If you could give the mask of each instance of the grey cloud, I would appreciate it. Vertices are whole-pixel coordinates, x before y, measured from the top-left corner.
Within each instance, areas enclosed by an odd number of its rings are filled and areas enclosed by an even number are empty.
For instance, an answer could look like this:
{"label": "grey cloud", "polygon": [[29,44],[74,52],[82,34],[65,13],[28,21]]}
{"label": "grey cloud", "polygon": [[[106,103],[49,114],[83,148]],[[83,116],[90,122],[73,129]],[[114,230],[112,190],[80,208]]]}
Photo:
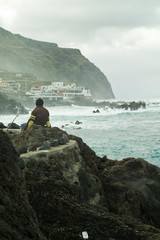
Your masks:
{"label": "grey cloud", "polygon": [[17,14],[17,19],[16,24],[20,25],[24,23],[18,20],[22,19],[30,24],[32,23],[47,28],[48,30],[52,29],[55,31],[60,28],[66,28],[70,31],[78,32],[78,29],[84,32],[84,33],[92,31],[91,32],[100,27],[110,27],[119,26],[124,28],[141,26],[147,24],[151,25],[157,23],[160,18],[160,14],[156,10],[158,6],[157,1],[142,1],[131,1],[126,0],[114,1],[105,0],[107,1],[90,0],[86,2],[85,0],[77,1],[73,0],[67,1],[54,1],[48,0],[46,1],[33,1],[28,5],[26,4],[24,9],[21,8]]}
{"label": "grey cloud", "polygon": [[45,40],[49,39],[49,41],[60,41],[61,45],[61,39],[68,44],[69,40],[76,42],[85,42],[92,41],[99,30],[107,28],[128,29],[140,26],[151,26],[160,22],[160,14],[156,10],[158,5],[157,1],[147,1],[138,1],[130,2],[122,0],[118,1],[100,0],[102,1],[95,0],[83,1],[85,0],[77,1],[73,0],[67,1],[54,1],[48,0],[46,1],[33,1],[28,5],[24,3],[23,8],[19,9],[17,13],[17,17],[14,23],[15,30],[13,26],[12,28],[15,33],[17,28],[22,34],[39,38],[43,35]]}
{"label": "grey cloud", "polygon": [[[69,47],[73,46],[80,49],[85,56],[99,67],[103,71],[110,81],[116,96],[133,96],[135,92],[140,96],[157,94],[159,84],[158,79],[160,72],[158,64],[160,61],[159,53],[156,53],[157,49],[154,44],[151,38],[155,38],[158,36],[149,36],[150,29],[157,29],[159,32],[160,22],[160,4],[159,0],[136,0],[132,1],[126,0],[40,0],[24,0],[20,2],[19,0],[5,1],[1,0],[0,7],[4,4],[16,9],[17,14],[11,26],[8,26],[8,30],[14,33],[18,33],[24,36],[39,40],[54,42],[61,46]],[[148,29],[148,33],[143,35],[143,28]],[[133,31],[138,28],[140,31]],[[0,19],[0,24],[4,23]],[[146,37],[147,45],[145,41]],[[143,42],[145,43],[143,47]]]}
{"label": "grey cloud", "polygon": [[159,61],[160,59],[159,54],[149,50],[142,50],[140,49],[135,51],[134,50],[130,51],[108,52],[108,54],[101,55],[97,57],[92,58],[92,61],[99,65],[112,84],[113,90],[117,98],[128,98],[132,99],[140,97],[141,98],[159,96],[159,85],[160,87],[159,78],[160,73],[159,68]]}

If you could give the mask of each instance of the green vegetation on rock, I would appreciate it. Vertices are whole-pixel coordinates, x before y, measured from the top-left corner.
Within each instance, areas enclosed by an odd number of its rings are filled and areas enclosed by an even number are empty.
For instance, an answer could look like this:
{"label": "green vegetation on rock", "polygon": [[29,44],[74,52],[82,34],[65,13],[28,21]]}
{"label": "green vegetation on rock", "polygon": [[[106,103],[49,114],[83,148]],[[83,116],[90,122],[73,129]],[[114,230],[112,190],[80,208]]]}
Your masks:
{"label": "green vegetation on rock", "polygon": [[82,55],[78,49],[60,48],[57,44],[39,41],[34,40],[23,37],[18,34],[13,34],[1,28],[0,29],[0,64],[1,68],[8,70],[29,73],[34,75],[38,78],[46,82],[58,81],[69,82],[74,82],[78,85],[84,86],[89,88],[94,98],[100,99],[115,98],[110,84],[108,80],[104,74],[92,63]]}

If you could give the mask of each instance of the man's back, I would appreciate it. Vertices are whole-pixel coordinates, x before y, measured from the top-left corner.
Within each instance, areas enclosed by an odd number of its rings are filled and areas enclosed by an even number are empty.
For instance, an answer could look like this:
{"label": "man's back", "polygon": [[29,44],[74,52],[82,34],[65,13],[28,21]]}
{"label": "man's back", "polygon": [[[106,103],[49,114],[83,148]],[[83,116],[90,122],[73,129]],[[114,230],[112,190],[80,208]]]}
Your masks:
{"label": "man's back", "polygon": [[30,117],[24,129],[25,130],[30,126],[33,124],[42,125],[42,126],[51,127],[51,125],[49,119],[49,111],[45,108],[43,106],[43,100],[40,98],[36,100],[36,107],[32,112]]}
{"label": "man's back", "polygon": [[32,111],[31,116],[32,120],[34,120],[34,124],[41,125],[43,126],[46,125],[46,122],[49,121],[49,113],[47,109],[42,106],[38,106]]}

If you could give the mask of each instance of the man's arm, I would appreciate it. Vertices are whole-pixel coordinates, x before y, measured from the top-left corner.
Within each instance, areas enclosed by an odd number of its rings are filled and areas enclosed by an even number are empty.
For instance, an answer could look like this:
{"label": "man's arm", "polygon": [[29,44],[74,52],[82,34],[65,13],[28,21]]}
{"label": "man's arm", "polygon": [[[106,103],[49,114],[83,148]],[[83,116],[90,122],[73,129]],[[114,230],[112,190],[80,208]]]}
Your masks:
{"label": "man's arm", "polygon": [[46,123],[46,127],[51,128],[51,125],[49,119],[49,115],[48,117],[48,121]]}
{"label": "man's arm", "polygon": [[34,124],[36,116],[33,115],[33,112],[32,112],[30,117],[24,129],[24,131],[33,124]]}
{"label": "man's arm", "polygon": [[48,113],[48,121],[46,123],[46,127],[51,128],[51,125],[49,119],[49,111]]}

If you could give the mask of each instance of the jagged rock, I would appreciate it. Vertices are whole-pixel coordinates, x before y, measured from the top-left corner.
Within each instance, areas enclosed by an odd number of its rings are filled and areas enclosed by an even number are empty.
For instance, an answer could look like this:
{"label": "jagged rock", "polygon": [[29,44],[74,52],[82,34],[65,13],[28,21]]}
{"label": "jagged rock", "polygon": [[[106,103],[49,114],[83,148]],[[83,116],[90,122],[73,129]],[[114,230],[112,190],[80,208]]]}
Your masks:
{"label": "jagged rock", "polygon": [[19,154],[27,153],[27,148],[24,146],[19,146],[18,149]]}
{"label": "jagged rock", "polygon": [[40,146],[39,150],[46,150],[51,148],[51,143],[49,141],[45,141],[41,147]]}
{"label": "jagged rock", "polygon": [[57,181],[54,181],[54,185],[60,187],[64,186],[63,185],[63,181],[59,180],[55,180]]}
{"label": "jagged rock", "polygon": [[139,109],[142,108],[146,108],[146,103],[142,101],[137,101],[139,102],[131,101],[133,102],[129,102],[119,103],[121,104],[117,103],[112,103],[112,107],[115,108],[123,109],[128,110],[134,111]]}
{"label": "jagged rock", "polygon": [[63,132],[62,137],[65,141],[67,144],[69,141],[69,140],[68,136],[64,133]]}
{"label": "jagged rock", "polygon": [[24,169],[25,168],[25,164],[23,158],[19,158],[19,165],[20,169]]}
{"label": "jagged rock", "polygon": [[40,232],[36,217],[34,212],[28,201],[27,193],[24,180],[23,175],[18,165],[18,159],[19,157],[7,135],[2,131],[0,131],[0,240],[16,239],[18,240],[23,239],[34,240],[32,239],[43,240],[47,240],[41,232]]}
{"label": "jagged rock", "polygon": [[54,147],[59,146],[59,141],[57,140],[53,140],[51,143],[51,147]]}
{"label": "jagged rock", "polygon": [[[58,146],[47,150],[28,152],[21,155],[21,170],[16,171],[18,164],[18,155],[11,145],[6,144],[4,136],[0,137],[1,155],[5,154],[0,159],[1,168],[0,175],[0,187],[3,186],[0,192],[0,215],[10,223],[11,218],[14,223],[12,227],[17,223],[16,216],[22,220],[17,224],[22,228],[16,227],[16,237],[21,232],[26,231],[31,235],[29,239],[41,239],[32,236],[34,235],[29,231],[34,228],[37,234],[37,226],[32,219],[33,210],[29,208],[29,205],[25,197],[28,192],[28,199],[36,214],[41,232],[44,233],[48,240],[59,240],[82,239],[81,232],[87,230],[90,239],[105,240],[113,239],[126,240],[160,240],[159,212],[160,206],[160,188],[159,183],[160,179],[160,169],[148,163],[142,159],[127,158],[121,161],[115,161],[111,160],[106,157],[101,158],[96,156],[95,152],[88,147],[80,138],[68,134],[69,141],[67,144]],[[65,132],[57,128],[46,129],[39,126],[33,126],[32,131],[21,132],[18,136],[14,136],[16,144],[22,144],[20,140],[24,139],[27,144],[29,138],[29,144],[35,140],[35,133],[38,140],[43,134],[45,139],[54,137],[58,140]],[[15,205],[8,206],[8,202],[1,203],[3,198],[8,195]],[[0,230],[5,232],[0,220]],[[20,201],[19,190],[23,197],[23,201]],[[25,177],[27,192],[25,189],[23,175]],[[21,234],[21,238],[12,239],[25,239]],[[6,240],[10,238],[2,238],[2,240]],[[22,230],[25,224],[25,231]],[[8,149],[10,155],[7,155]],[[2,176],[6,176],[3,180]],[[30,217],[26,217],[28,213]]]}
{"label": "jagged rock", "polygon": [[95,110],[94,109],[93,113],[100,113],[99,109]]}
{"label": "jagged rock", "polygon": [[0,128],[3,128],[1,129],[6,128],[7,128],[1,121],[0,124]]}
{"label": "jagged rock", "polygon": [[15,123],[9,123],[8,125],[8,129],[20,129],[20,126]]}
{"label": "jagged rock", "polygon": [[69,165],[70,166],[68,162],[65,163],[65,168],[69,169]]}
{"label": "jagged rock", "polygon": [[24,146],[30,151],[35,151],[37,148],[42,146],[45,141],[48,141],[52,144],[54,141],[55,140],[62,138],[62,135],[65,134],[67,135],[68,134],[64,131],[60,130],[60,129],[55,127],[51,128],[46,128],[39,125],[32,124],[26,131],[22,132],[18,135],[14,136],[12,140],[13,144],[15,147],[17,149],[19,145]]}
{"label": "jagged rock", "polygon": [[[101,102],[91,102],[93,103],[89,105],[100,108],[104,108],[104,110],[113,109],[119,109],[130,110],[132,111],[137,110],[141,108],[145,109],[146,107],[146,103],[144,101],[140,101],[134,102],[136,101],[128,102],[120,101],[112,102],[108,101],[105,101]],[[94,109],[93,113],[99,113],[99,109],[95,110]]]}
{"label": "jagged rock", "polygon": [[77,125],[81,124],[83,123],[77,120],[75,123]]}
{"label": "jagged rock", "polygon": [[40,126],[34,126],[29,130],[21,133],[12,139],[17,147],[21,142],[21,138],[28,146],[36,139],[40,143],[39,139],[43,136],[48,141],[61,138],[64,133],[70,139],[67,144],[58,146],[47,150],[29,152],[21,155],[25,165],[23,172],[25,177],[29,201],[36,213],[41,231],[46,235],[48,240],[61,239],[67,240],[72,239],[82,239],[81,235],[82,231],[87,230],[90,239],[95,239],[100,240],[104,239],[135,240],[156,240],[160,239],[159,213],[160,207],[160,188],[159,184],[160,178],[160,169],[148,163],[142,159],[135,159],[131,158],[120,161],[115,161],[111,160],[106,157],[101,158],[96,156],[95,152],[88,147],[80,138],[70,135],[57,128],[53,128],[47,129]]}
{"label": "jagged rock", "polygon": [[59,145],[63,145],[67,143],[66,142],[64,138],[63,137],[58,140]]}
{"label": "jagged rock", "polygon": [[126,216],[131,216],[140,220],[144,223],[160,228],[160,217],[159,213],[160,205],[160,184],[159,186],[160,178],[160,168],[157,167],[141,159],[128,158],[121,161],[110,161],[110,160],[100,163],[101,169],[99,176],[104,188],[107,205],[110,211],[116,214]]}

